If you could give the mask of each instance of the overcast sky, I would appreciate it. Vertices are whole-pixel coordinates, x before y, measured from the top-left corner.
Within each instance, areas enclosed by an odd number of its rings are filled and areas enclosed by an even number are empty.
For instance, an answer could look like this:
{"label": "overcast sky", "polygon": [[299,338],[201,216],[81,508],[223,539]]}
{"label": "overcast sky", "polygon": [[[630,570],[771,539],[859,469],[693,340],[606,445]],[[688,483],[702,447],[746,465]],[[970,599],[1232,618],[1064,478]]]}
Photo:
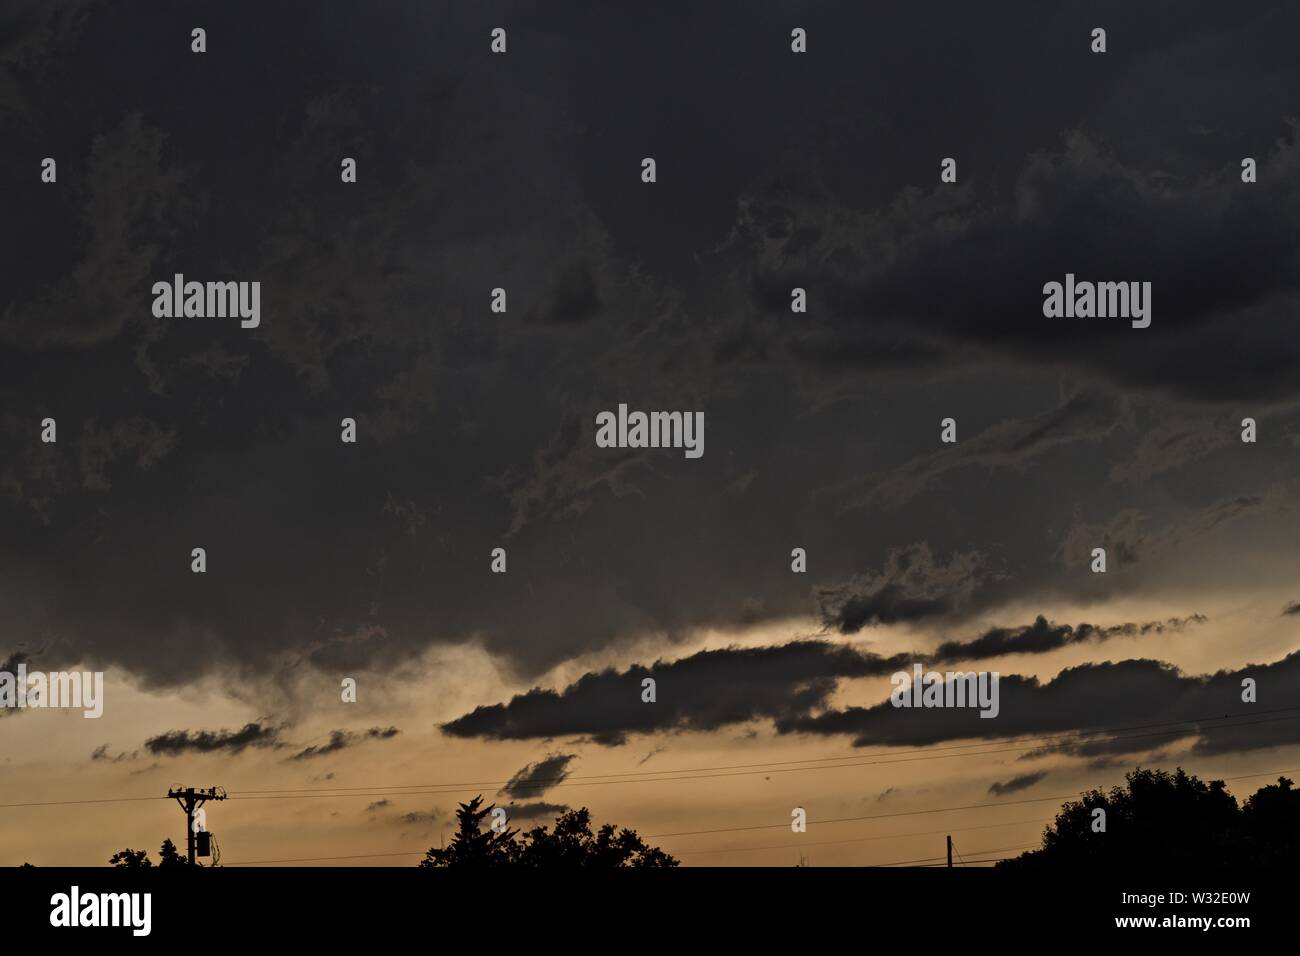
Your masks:
{"label": "overcast sky", "polygon": [[[1063,795],[1116,782],[1137,763],[1230,778],[1239,795],[1300,764],[1300,723],[1275,710],[1300,703],[1296,504],[1300,480],[1300,139],[1293,3],[904,4],[888,9],[854,2],[229,4],[20,3],[0,17],[0,664],[107,672],[105,716],[0,711],[0,803],[162,795],[170,783],[252,790],[367,786],[362,794],[226,802],[209,817],[228,862],[419,851],[438,841],[457,802],[481,792],[539,820],[567,805],[652,835],[719,831],[653,840],[691,865],[889,862],[941,854],[943,829],[974,851],[1033,843],[1056,802],[788,829],[793,806],[813,821]],[[103,864],[114,850],[184,836],[178,809],[163,802],[0,809],[0,864]],[[892,708],[888,675],[915,662],[1002,674],[1000,716]],[[704,453],[596,447],[595,416],[618,407],[704,412]],[[152,284],[180,273],[190,280],[261,282],[261,322],[154,316]],[[1151,282],[1151,320],[1044,318],[1042,286],[1065,278]],[[1165,733],[1068,735],[1162,723]],[[943,750],[986,739],[989,756]],[[342,418],[357,420],[356,444],[339,441]],[[507,30],[507,53],[490,52],[492,28]],[[342,158],[357,160],[357,182],[340,182]],[[807,54],[790,51],[793,28],[807,30]],[[793,287],[807,290],[807,313],[790,311]],[[1257,680],[1258,702],[1241,702],[1242,678]],[[358,681],[357,703],[340,701],[343,678]],[[506,549],[508,572],[491,573],[492,549]],[[956,159],[957,183],[939,181],[944,157]],[[207,52],[191,52],[192,28],[207,30]],[[41,182],[42,158],[57,160],[57,182]],[[1107,52],[1091,53],[1093,28],[1106,28]],[[338,862],[412,864],[400,855]],[[669,781],[651,770],[713,773]]]}

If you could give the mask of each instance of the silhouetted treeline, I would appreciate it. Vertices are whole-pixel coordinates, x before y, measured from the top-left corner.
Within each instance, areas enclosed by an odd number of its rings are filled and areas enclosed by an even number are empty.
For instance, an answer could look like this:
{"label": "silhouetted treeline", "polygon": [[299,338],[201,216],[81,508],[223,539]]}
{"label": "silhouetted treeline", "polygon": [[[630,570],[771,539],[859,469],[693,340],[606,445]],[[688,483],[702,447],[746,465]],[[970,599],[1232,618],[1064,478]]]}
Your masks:
{"label": "silhouetted treeline", "polygon": [[[109,862],[112,867],[135,869],[149,868],[154,866],[146,850],[137,850],[126,848],[113,855]],[[158,868],[169,868],[189,865],[187,858],[180,853],[173,842],[167,837],[160,846]]]}
{"label": "silhouetted treeline", "polygon": [[458,829],[448,846],[429,849],[419,867],[430,868],[452,867],[473,868],[505,866],[551,868],[586,868],[595,869],[661,867],[676,867],[680,862],[656,847],[648,846],[634,831],[605,824],[593,833],[589,809],[568,810],[558,816],[553,827],[540,826],[526,832],[506,828],[496,831],[484,822],[492,813],[494,805],[484,805],[480,795],[457,809]]}
{"label": "silhouetted treeline", "polygon": [[1205,782],[1178,769],[1175,773],[1138,768],[1126,775],[1126,786],[1088,791],[1080,800],[1066,803],[1044,832],[1042,847],[997,864],[1001,868],[1019,871],[1074,869],[1117,869],[1129,867],[1254,869],[1296,864],[1300,856],[1300,793],[1285,776],[1255,792],[1240,805],[1221,780]]}

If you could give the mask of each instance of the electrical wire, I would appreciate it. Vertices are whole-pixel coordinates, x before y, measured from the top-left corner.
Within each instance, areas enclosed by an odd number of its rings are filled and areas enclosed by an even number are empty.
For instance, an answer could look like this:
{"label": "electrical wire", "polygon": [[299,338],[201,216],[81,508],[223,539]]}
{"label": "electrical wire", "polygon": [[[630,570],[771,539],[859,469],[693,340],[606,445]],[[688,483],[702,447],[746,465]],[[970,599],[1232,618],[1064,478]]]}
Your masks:
{"label": "electrical wire", "polygon": [[[930,753],[926,751],[903,751],[922,755],[905,759],[860,760],[859,756],[812,758],[806,760],[672,770],[633,772],[647,776],[633,778],[632,773],[554,778],[554,782],[539,780],[529,782],[548,788],[594,786],[622,783],[655,783],[737,776],[851,768],[967,756],[981,756],[1037,749],[1036,747],[986,749],[968,753]],[[465,788],[485,786],[504,786],[509,780],[453,783],[396,785],[376,784],[365,787],[289,788],[278,790],[232,790],[229,799],[289,799],[363,797],[417,795],[440,795],[460,792]],[[0,809],[149,801],[169,798],[137,796],[54,801],[35,801],[0,803]],[[1114,734],[1123,727],[1104,730],[1025,737],[1025,741],[1040,741],[1104,733]],[[1136,726],[1163,726],[1206,723],[1212,720],[1237,719],[1245,714],[1231,714],[1216,718],[1201,718]],[[856,759],[860,762],[831,766],[793,767],[784,765],[803,762]],[[1292,716],[1250,721],[1222,726],[1231,728],[1300,719],[1300,713]],[[1125,740],[1153,736],[1181,735],[1183,731],[1166,731],[1161,733],[1114,736],[1108,739]],[[1300,710],[1300,706],[1260,712],[1273,713]],[[736,773],[722,772],[742,767],[749,768]],[[968,747],[987,746],[981,743],[960,746]],[[670,772],[684,776],[661,776]]]}

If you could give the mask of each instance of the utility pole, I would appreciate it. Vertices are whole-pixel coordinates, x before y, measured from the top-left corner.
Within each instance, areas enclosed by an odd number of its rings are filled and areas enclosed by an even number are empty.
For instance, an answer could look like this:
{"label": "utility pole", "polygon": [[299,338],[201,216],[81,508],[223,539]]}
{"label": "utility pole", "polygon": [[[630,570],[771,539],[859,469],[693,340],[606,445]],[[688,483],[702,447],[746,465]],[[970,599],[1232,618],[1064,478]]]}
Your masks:
{"label": "utility pole", "polygon": [[950,835],[946,836],[947,850],[947,867],[951,868],[953,865],[952,859],[953,849],[952,840]]}
{"label": "utility pole", "polygon": [[176,800],[186,814],[187,850],[188,863],[192,866],[196,864],[196,853],[194,823],[194,811],[210,800],[225,800],[227,796],[225,789],[220,787],[214,787],[206,789],[184,788],[177,787],[169,789],[167,796]]}

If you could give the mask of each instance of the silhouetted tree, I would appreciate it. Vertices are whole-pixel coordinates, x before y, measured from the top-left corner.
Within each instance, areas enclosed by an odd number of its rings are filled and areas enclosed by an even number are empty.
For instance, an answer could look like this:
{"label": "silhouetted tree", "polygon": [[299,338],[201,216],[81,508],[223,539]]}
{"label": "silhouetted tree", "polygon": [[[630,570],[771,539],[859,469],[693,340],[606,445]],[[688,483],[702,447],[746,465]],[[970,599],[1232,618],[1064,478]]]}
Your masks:
{"label": "silhouetted tree", "polygon": [[520,865],[547,868],[571,868],[576,867],[600,869],[628,867],[637,868],[678,866],[678,861],[658,848],[649,846],[632,830],[625,828],[619,830],[612,824],[604,824],[594,835],[591,829],[590,811],[584,807],[576,810],[569,810],[557,817],[553,831],[544,826],[535,828],[524,835],[518,857]]}
{"label": "silhouetted tree", "polygon": [[1263,787],[1245,801],[1242,811],[1242,850],[1253,864],[1264,866],[1286,863],[1292,866],[1300,855],[1300,790],[1295,789],[1290,779],[1279,776],[1277,784]]}
{"label": "silhouetted tree", "polygon": [[495,808],[495,804],[484,806],[481,794],[469,802],[460,804],[457,811],[458,829],[449,846],[429,849],[419,867],[445,867],[478,868],[506,865],[512,862],[512,856],[516,853],[515,840],[516,831],[507,829],[497,833],[489,827],[484,831],[482,824]]}
{"label": "silhouetted tree", "polygon": [[597,832],[592,832],[590,811],[586,808],[566,811],[558,816],[553,829],[541,825],[521,835],[515,830],[483,831],[482,824],[494,809],[493,805],[484,806],[480,795],[457,810],[458,829],[450,844],[443,848],[431,848],[419,866],[424,867],[457,867],[506,866],[549,868],[581,868],[604,869],[678,866],[678,861],[658,848],[647,845],[634,831],[605,823]]}
{"label": "silhouetted tree", "polygon": [[180,853],[173,842],[167,837],[160,846],[158,868],[184,867],[189,865],[187,857]]}
{"label": "silhouetted tree", "polygon": [[[110,865],[119,868],[148,868],[153,867],[153,863],[148,857],[147,851],[127,848],[113,855],[110,859]],[[184,867],[189,866],[187,857],[181,854],[171,839],[167,837],[160,846],[158,868],[167,868]]]}
{"label": "silhouetted tree", "polygon": [[[1256,792],[1241,809],[1221,779],[1207,783],[1178,769],[1174,772],[1138,768],[1126,775],[1126,786],[1086,792],[1078,801],[1067,802],[1044,832],[1042,847],[997,864],[1006,869],[1122,869],[1142,866],[1216,868],[1252,867],[1293,860],[1300,851],[1300,795],[1285,778]],[[1094,830],[1095,809],[1105,810],[1105,832]]]}
{"label": "silhouetted tree", "polygon": [[135,869],[152,867],[153,863],[149,860],[147,850],[135,850],[127,848],[113,855],[110,859],[110,865],[119,868],[131,868]]}

